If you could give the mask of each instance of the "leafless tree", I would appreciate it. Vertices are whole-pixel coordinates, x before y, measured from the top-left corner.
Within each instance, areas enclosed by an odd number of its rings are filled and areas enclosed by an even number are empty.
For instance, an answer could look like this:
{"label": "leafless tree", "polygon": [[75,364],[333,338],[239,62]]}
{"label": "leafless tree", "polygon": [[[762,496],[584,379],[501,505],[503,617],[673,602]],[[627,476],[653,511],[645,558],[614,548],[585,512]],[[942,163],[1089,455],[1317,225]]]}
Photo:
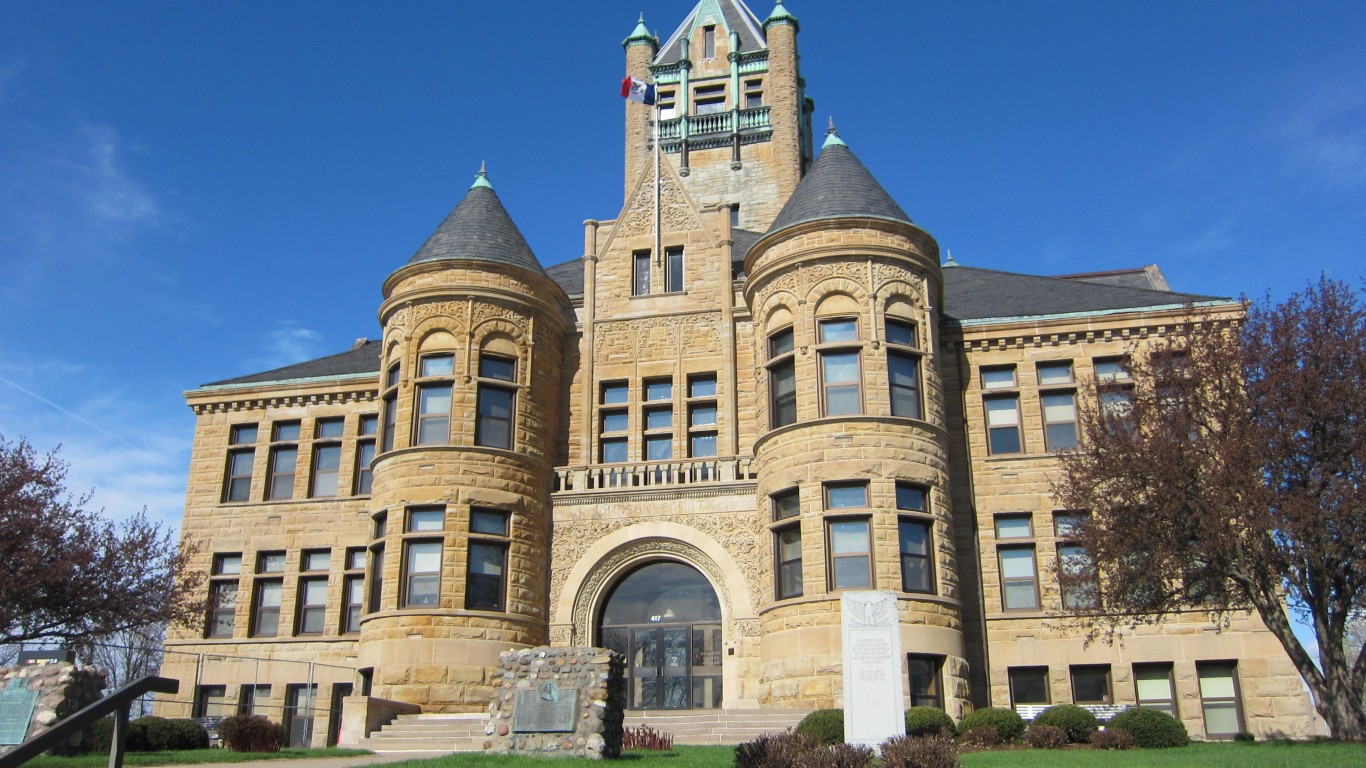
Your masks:
{"label": "leafless tree", "polygon": [[[1082,445],[1062,457],[1063,474],[1054,489],[1062,505],[1091,513],[1078,531],[1093,568],[1060,567],[1064,589],[1090,590],[1091,599],[1075,601],[1079,618],[1104,631],[1160,620],[1178,610],[1205,610],[1225,619],[1233,612],[1252,608],[1277,637],[1309,687],[1334,738],[1366,740],[1366,714],[1362,702],[1366,655],[1345,645],[1350,619],[1366,606],[1366,312],[1362,292],[1342,283],[1324,278],[1278,305],[1266,300],[1249,305],[1245,320],[1203,316],[1193,309],[1183,328],[1159,341],[1133,348],[1129,362],[1132,382],[1103,381],[1082,414]],[[1292,633],[1291,611],[1300,611],[1312,626],[1320,650],[1321,667]]]}

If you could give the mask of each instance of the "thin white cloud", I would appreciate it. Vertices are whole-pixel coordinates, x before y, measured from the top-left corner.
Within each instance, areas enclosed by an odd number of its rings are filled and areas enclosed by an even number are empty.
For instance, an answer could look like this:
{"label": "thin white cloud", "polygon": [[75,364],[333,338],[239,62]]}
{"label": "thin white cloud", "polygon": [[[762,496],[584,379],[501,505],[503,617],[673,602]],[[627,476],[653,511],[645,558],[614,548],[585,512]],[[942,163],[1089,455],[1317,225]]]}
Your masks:
{"label": "thin white cloud", "polygon": [[263,342],[257,352],[244,361],[245,372],[252,372],[268,370],[293,364],[320,356],[323,336],[320,332],[290,322],[266,333]]}
{"label": "thin white cloud", "polygon": [[154,196],[128,169],[124,158],[125,149],[116,131],[110,126],[88,126],[84,128],[85,144],[81,155],[65,159],[60,163],[69,170],[68,189],[73,200],[79,201],[92,218],[116,224],[138,223],[154,225],[161,217],[160,208]]}
{"label": "thin white cloud", "polygon": [[1293,175],[1303,177],[1333,189],[1347,190],[1366,185],[1366,86],[1337,84],[1325,87],[1311,95],[1277,130],[1276,134],[1286,149],[1286,169]]}

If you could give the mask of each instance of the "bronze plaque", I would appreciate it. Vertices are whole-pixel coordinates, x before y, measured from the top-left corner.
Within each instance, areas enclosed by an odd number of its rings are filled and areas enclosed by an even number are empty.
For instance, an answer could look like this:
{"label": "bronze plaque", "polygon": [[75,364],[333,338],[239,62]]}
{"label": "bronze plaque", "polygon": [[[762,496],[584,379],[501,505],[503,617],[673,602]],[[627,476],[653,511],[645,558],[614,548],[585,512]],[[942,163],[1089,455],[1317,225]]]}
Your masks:
{"label": "bronze plaque", "polygon": [[15,745],[23,742],[39,695],[37,691],[28,691],[24,679],[12,678],[4,689],[0,689],[0,745]]}
{"label": "bronze plaque", "polygon": [[530,690],[518,691],[511,730],[515,732],[574,732],[577,714],[579,690],[575,688],[563,690],[553,681],[547,681]]}

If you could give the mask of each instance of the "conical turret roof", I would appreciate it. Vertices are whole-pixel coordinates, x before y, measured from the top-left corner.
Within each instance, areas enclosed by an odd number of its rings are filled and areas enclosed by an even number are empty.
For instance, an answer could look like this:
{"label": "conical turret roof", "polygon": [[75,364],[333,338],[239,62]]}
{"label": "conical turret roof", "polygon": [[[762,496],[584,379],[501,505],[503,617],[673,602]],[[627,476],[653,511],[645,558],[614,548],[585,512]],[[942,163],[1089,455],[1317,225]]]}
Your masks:
{"label": "conical turret roof", "polygon": [[544,270],[502,204],[489,181],[482,167],[476,180],[465,196],[410,260],[409,264],[432,261],[465,259],[494,262],[515,266],[543,274]]}
{"label": "conical turret roof", "polygon": [[[689,13],[660,49],[654,61],[655,65],[677,64],[681,57],[681,41],[689,36],[696,27],[711,24],[720,24],[727,34],[734,31],[740,38],[739,52],[744,52],[765,49],[767,45],[763,24],[742,0],[701,0]],[[693,56],[698,56],[700,52],[694,52]]]}
{"label": "conical turret roof", "polygon": [[768,230],[768,234],[808,221],[824,219],[859,217],[887,219],[912,224],[912,220],[891,197],[842,140],[832,129],[820,153]]}

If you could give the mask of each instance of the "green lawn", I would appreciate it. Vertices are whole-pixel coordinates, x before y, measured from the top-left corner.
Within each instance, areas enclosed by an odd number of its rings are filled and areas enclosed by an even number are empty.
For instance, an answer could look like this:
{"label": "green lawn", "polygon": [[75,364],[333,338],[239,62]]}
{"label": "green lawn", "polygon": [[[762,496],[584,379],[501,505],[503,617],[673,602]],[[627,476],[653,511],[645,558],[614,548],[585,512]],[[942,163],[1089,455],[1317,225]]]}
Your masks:
{"label": "green lawn", "polygon": [[[224,749],[151,752],[126,752],[124,762],[125,766],[156,766],[245,762],[250,761],[340,757],[371,754],[364,750],[330,748],[324,749],[305,749],[287,748],[275,753],[239,753]],[[69,757],[57,757],[42,755],[25,763],[25,768],[106,768],[109,761],[108,752]]]}

